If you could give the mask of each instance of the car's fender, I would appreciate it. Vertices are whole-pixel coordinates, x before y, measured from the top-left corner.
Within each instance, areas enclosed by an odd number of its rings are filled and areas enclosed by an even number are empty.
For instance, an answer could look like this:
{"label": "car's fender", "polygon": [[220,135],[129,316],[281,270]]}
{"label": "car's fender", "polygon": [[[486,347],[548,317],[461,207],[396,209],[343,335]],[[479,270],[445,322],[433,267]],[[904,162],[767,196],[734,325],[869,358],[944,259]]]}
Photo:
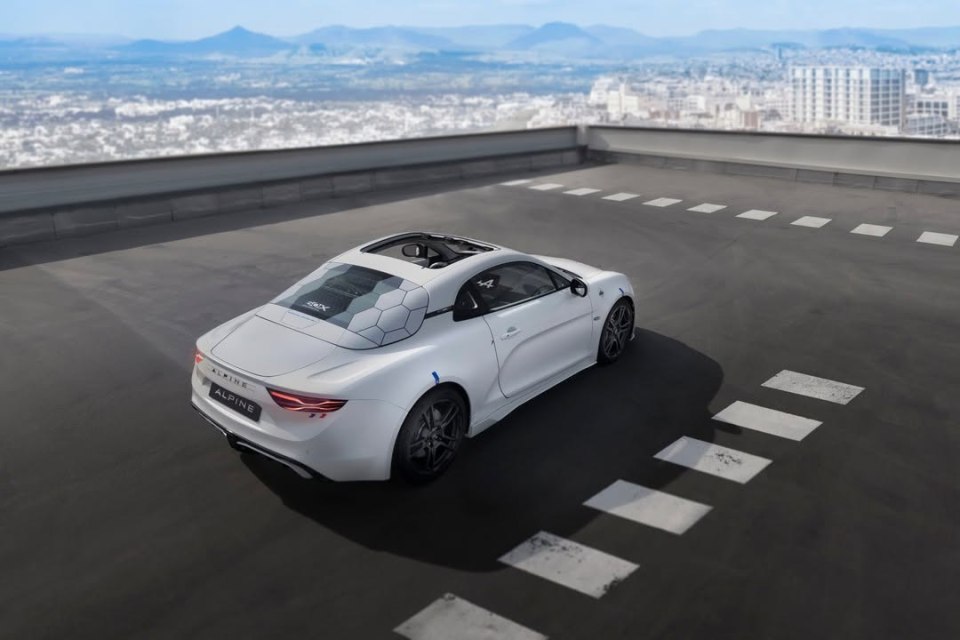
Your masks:
{"label": "car's fender", "polygon": [[352,352],[363,354],[355,363],[310,376],[310,384],[316,388],[335,388],[347,398],[375,398],[389,402],[409,411],[420,397],[438,384],[453,383],[464,390],[471,413],[471,422],[484,414],[489,406],[503,400],[498,383],[499,366],[489,327],[480,317],[454,323],[451,312],[426,319],[416,335],[399,342],[367,352]]}
{"label": "car's fender", "polygon": [[628,278],[622,273],[606,270],[567,258],[538,255],[531,256],[547,264],[578,275],[588,286],[588,296],[592,302],[595,316],[599,316],[601,321],[606,317],[613,305],[620,297],[627,296],[635,304],[634,290]]}
{"label": "car's fender", "polygon": [[588,295],[593,306],[594,331],[592,337],[595,348],[599,346],[599,340],[602,329],[603,323],[612,308],[617,301],[624,297],[628,298],[633,306],[636,314],[636,304],[634,290],[628,278],[622,273],[610,271],[604,271],[595,274],[585,280],[588,287]]}

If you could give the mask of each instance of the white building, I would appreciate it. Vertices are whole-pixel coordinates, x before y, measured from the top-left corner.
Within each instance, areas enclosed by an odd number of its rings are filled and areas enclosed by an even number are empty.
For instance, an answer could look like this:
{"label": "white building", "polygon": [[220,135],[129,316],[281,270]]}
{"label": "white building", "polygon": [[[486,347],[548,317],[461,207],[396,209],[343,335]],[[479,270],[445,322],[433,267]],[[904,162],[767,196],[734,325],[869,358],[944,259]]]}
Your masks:
{"label": "white building", "polygon": [[610,92],[619,89],[620,81],[616,78],[608,76],[600,76],[593,84],[588,99],[588,104],[595,106],[606,106]]}
{"label": "white building", "polygon": [[960,94],[950,93],[941,93],[939,94],[919,94],[914,97],[912,108],[912,113],[928,115],[936,115],[948,120],[960,120]]}
{"label": "white building", "polygon": [[615,119],[621,119],[629,115],[641,115],[641,109],[639,96],[631,92],[629,88],[626,84],[621,82],[617,88],[607,92],[607,110],[611,117]]}
{"label": "white building", "polygon": [[825,67],[796,67],[791,70],[791,110],[794,121],[801,123],[826,124],[877,125],[884,127],[901,127],[904,121],[905,89],[906,74],[904,69],[829,66]]}
{"label": "white building", "polygon": [[914,113],[906,117],[903,129],[903,134],[914,136],[944,137],[952,134],[956,132],[956,125],[942,116],[931,113]]}

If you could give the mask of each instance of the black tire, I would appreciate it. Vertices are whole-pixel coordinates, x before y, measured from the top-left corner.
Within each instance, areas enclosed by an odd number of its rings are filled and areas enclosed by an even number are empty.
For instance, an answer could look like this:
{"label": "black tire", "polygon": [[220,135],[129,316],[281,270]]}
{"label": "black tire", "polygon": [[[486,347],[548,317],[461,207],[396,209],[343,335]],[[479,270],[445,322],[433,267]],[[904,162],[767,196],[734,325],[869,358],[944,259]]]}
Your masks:
{"label": "black tire", "polygon": [[634,313],[633,306],[627,298],[621,298],[613,306],[605,319],[599,342],[597,360],[598,364],[609,364],[619,359],[632,338],[634,330]]}
{"label": "black tire", "polygon": [[428,482],[438,477],[450,466],[460,447],[468,426],[468,414],[466,405],[462,397],[455,389],[448,387],[439,387],[425,394],[411,409],[402,425],[394,448],[393,461],[393,473],[412,483]]}

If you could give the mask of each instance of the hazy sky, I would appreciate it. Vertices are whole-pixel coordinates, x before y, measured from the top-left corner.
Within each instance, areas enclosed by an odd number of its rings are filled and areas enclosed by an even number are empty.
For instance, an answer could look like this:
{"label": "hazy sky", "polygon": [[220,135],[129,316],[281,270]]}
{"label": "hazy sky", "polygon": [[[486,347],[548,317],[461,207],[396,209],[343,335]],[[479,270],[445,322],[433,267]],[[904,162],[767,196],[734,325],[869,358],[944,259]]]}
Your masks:
{"label": "hazy sky", "polygon": [[538,24],[558,20],[585,25],[602,23],[633,28],[650,35],[682,35],[713,28],[805,29],[849,26],[893,28],[898,27],[960,25],[960,1],[954,0],[763,0],[313,0],[0,0],[0,33],[96,33],[163,38],[193,38],[209,35],[237,25],[276,35],[294,35],[325,25],[377,26],[386,24],[428,26],[503,23]]}

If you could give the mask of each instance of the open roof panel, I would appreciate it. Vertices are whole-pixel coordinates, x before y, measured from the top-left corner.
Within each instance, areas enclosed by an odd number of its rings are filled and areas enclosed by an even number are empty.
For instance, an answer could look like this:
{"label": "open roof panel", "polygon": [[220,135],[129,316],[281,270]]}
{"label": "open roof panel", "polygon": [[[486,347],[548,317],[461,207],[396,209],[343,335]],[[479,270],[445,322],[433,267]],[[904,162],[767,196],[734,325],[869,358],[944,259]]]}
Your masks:
{"label": "open roof panel", "polygon": [[386,238],[361,248],[360,252],[387,256],[432,269],[438,269],[472,256],[496,250],[496,246],[461,237],[443,234],[422,232],[410,232]]}

